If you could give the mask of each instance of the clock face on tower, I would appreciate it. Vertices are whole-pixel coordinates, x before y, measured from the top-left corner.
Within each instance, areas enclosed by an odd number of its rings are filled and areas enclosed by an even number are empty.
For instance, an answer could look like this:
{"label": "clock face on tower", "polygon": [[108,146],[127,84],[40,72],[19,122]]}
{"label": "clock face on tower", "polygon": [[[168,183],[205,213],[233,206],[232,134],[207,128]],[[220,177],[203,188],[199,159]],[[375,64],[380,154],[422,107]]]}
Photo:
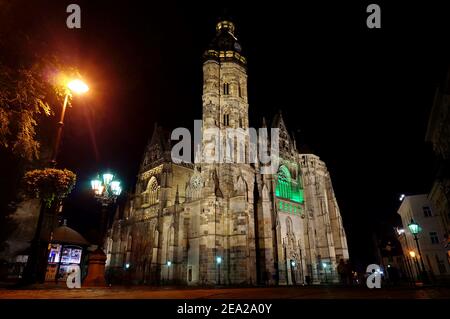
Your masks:
{"label": "clock face on tower", "polygon": [[241,51],[241,47],[239,43],[237,42],[235,42],[234,47],[237,52],[240,52]]}

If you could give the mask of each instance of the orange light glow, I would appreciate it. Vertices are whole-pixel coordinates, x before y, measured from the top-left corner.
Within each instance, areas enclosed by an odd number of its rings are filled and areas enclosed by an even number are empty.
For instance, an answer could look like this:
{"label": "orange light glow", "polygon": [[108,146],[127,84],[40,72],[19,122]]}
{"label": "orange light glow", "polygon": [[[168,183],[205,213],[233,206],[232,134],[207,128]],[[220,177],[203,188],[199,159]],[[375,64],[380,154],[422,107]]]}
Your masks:
{"label": "orange light glow", "polygon": [[74,80],[73,80],[68,83],[68,87],[71,91],[75,93],[80,94],[86,93],[89,89],[89,87],[82,81],[78,79]]}

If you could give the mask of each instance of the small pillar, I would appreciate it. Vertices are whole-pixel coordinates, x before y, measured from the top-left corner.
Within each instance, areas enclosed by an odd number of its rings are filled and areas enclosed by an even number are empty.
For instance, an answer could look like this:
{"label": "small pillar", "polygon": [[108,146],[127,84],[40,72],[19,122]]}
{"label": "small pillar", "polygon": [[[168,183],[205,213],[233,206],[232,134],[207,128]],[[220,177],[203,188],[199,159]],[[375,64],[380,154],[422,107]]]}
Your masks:
{"label": "small pillar", "polygon": [[82,287],[106,287],[105,274],[105,265],[107,257],[106,256],[102,249],[98,248],[94,252],[90,253],[89,257],[88,266],[88,273],[83,283]]}

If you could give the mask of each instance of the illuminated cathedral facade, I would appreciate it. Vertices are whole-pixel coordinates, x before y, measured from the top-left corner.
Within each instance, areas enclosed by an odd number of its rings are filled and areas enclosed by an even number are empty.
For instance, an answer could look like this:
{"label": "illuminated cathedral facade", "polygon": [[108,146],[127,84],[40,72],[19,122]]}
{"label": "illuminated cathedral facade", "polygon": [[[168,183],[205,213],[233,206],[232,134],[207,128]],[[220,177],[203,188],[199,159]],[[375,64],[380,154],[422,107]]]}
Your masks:
{"label": "illuminated cathedral facade", "polygon": [[[279,165],[273,174],[261,174],[258,163],[249,163],[248,158],[239,163],[175,163],[171,157],[172,145],[169,134],[157,125],[144,152],[134,192],[123,209],[117,210],[105,242],[107,257],[107,275],[110,280],[127,280],[140,284],[231,285],[291,285],[307,283],[316,284],[337,281],[337,263],[349,258],[345,232],[329,173],[324,162],[316,155],[299,152],[294,139],[288,132],[280,112],[271,122],[261,125],[279,129]],[[203,56],[203,94],[202,131],[213,127],[221,132],[229,128],[241,128],[243,141],[247,146],[249,139],[245,130],[249,127],[246,60],[236,37],[234,23],[222,20],[216,27],[216,35]]]}

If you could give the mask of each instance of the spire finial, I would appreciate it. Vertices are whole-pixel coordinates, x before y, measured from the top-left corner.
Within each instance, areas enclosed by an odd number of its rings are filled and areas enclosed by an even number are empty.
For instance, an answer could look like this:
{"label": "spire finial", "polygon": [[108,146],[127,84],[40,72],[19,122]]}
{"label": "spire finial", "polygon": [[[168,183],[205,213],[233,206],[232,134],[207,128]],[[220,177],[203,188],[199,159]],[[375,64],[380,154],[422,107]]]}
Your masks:
{"label": "spire finial", "polygon": [[262,128],[266,128],[267,126],[265,117],[263,115],[262,122]]}

